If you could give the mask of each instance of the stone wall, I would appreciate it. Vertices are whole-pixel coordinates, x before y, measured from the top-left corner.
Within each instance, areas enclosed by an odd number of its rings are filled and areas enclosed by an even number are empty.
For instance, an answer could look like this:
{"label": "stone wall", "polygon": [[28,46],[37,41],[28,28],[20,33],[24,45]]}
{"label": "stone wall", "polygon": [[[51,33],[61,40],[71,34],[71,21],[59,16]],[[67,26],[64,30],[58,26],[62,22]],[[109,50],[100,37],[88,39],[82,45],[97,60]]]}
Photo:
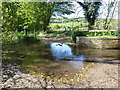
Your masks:
{"label": "stone wall", "polygon": [[102,49],[111,48],[111,49],[120,48],[120,38],[102,38],[88,37],[77,37],[77,45],[81,46],[79,47],[83,47],[87,48],[85,47],[92,48],[98,48]]}

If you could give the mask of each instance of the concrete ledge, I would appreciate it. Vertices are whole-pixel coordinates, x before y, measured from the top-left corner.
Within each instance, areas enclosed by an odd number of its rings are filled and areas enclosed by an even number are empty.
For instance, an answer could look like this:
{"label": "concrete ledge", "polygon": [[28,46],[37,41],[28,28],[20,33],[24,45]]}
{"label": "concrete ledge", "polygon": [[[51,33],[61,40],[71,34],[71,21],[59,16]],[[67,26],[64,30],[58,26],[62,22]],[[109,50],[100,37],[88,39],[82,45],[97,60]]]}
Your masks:
{"label": "concrete ledge", "polygon": [[120,50],[120,38],[102,38],[88,37],[77,37],[77,45],[79,45],[81,47],[85,47],[86,49],[86,47],[90,48],[94,48],[107,49],[118,49],[119,48]]}

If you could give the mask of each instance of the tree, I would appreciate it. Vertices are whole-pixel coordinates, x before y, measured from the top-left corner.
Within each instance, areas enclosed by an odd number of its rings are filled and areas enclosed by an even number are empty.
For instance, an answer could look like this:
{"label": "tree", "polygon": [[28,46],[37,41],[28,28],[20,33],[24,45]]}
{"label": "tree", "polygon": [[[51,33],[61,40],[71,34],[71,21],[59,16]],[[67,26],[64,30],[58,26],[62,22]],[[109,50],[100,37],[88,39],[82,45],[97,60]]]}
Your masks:
{"label": "tree", "polygon": [[11,2],[13,3],[10,2],[6,3],[7,2],[3,2],[2,5],[2,23],[3,31],[7,31],[5,30],[9,31],[17,29],[17,23],[16,25],[17,22],[17,18],[16,20],[17,16],[17,10],[19,6],[18,7],[18,3]]}
{"label": "tree", "polygon": [[3,25],[3,31],[15,31],[15,30],[19,31],[23,31],[24,27],[27,27],[26,31],[27,30],[29,29],[29,31],[40,30],[45,30],[45,29],[49,22],[47,22],[51,19],[50,18],[52,15],[51,8],[52,10],[52,4],[44,2],[20,2],[22,3],[18,2],[3,2],[2,4],[2,8],[3,18],[2,16],[3,23],[2,21]]}
{"label": "tree", "polygon": [[83,1],[85,2],[76,2],[83,8],[84,12],[84,15],[85,17],[88,22],[88,30],[90,30],[95,29],[93,27],[95,23],[95,21],[99,14],[98,12],[101,5],[101,4],[100,0],[99,2],[87,2]]}
{"label": "tree", "polygon": [[[3,16],[2,21],[3,19],[3,27],[4,31],[6,30],[13,31],[17,30],[18,31],[23,31],[25,29],[26,31],[26,35],[28,31],[32,31],[37,32],[35,31],[40,31],[44,30],[45,32],[47,29],[47,25],[48,27],[51,18],[54,13],[55,12],[59,13],[59,15],[67,13],[65,14],[69,14],[68,13],[70,14],[70,12],[71,11],[66,8],[68,4],[66,3],[68,2],[4,2],[2,3],[3,7],[2,8]],[[63,6],[65,7],[62,7]]]}
{"label": "tree", "polygon": [[112,20],[116,9],[117,3],[119,1],[115,0],[111,2],[110,0],[109,0],[108,4],[104,3],[106,4],[105,9],[107,6],[107,13],[106,17],[104,21],[104,26],[103,27],[104,29],[108,29],[109,25]]}
{"label": "tree", "polygon": [[54,10],[53,15],[56,16],[60,16],[66,18],[64,16],[65,14],[69,15],[75,12],[75,10],[74,12],[71,8],[73,5],[71,3],[67,2],[54,2],[54,7],[53,12]]}

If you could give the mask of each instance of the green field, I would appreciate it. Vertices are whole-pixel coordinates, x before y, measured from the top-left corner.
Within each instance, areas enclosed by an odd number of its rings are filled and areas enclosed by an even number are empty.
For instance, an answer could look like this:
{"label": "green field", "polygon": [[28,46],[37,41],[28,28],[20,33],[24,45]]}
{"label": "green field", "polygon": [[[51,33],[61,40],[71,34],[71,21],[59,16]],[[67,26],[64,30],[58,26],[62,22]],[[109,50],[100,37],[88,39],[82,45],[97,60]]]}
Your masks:
{"label": "green field", "polygon": [[[83,18],[77,19],[79,18],[73,19],[75,18],[71,19],[52,19],[50,25],[49,26],[51,30],[57,30],[55,29],[60,30],[66,30],[64,29],[71,30],[80,30],[78,29],[82,30],[84,30],[88,29],[87,25],[88,27],[88,22]],[[105,19],[97,19],[94,26],[94,29],[99,30],[104,30],[104,29],[103,26],[104,28],[104,23]],[[108,26],[108,29],[111,30],[116,30],[118,26],[117,27],[118,21],[116,19],[112,19]],[[108,22],[110,21],[109,19]]]}

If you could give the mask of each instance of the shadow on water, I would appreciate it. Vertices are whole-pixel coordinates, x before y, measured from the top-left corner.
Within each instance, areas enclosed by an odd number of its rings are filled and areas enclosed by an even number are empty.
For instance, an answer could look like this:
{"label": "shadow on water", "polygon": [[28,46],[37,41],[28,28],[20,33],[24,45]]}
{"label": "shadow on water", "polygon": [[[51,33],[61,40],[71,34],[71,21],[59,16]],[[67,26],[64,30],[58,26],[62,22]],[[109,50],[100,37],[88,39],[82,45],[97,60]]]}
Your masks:
{"label": "shadow on water", "polygon": [[[32,72],[41,73],[46,73],[50,71],[51,72],[53,71],[59,73],[67,71],[68,72],[72,73],[77,72],[79,71],[81,67],[85,67],[88,64],[92,62],[93,63],[106,63],[111,61],[112,62],[118,58],[118,51],[120,50],[107,50],[95,49],[77,48],[79,47],[75,48],[73,47],[75,46],[71,46],[71,47],[65,44],[51,43],[53,44],[44,43],[40,43],[41,42],[37,43],[30,43],[32,44],[26,43],[19,43],[15,45],[9,47],[9,53],[7,53],[7,58],[9,58],[11,59],[7,61],[10,63],[16,63],[22,66]],[[113,64],[115,63],[111,63],[109,64]],[[57,48],[56,46],[57,44]]]}

